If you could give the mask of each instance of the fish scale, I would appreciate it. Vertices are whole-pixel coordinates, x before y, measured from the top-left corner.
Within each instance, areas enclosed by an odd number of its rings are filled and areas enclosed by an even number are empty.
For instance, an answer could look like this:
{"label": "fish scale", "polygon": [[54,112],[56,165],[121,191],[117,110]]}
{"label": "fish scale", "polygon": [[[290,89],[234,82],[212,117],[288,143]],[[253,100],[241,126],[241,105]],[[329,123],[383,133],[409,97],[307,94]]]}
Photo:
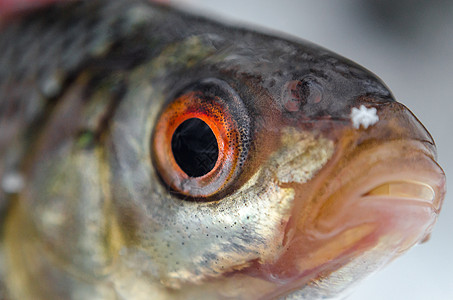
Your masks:
{"label": "fish scale", "polygon": [[[5,78],[0,82],[1,110],[1,125],[10,134],[2,134],[0,148],[3,157],[8,157],[4,154],[8,145],[26,134],[30,124],[39,125],[44,122],[43,115],[48,115],[58,99],[58,95],[63,94],[66,86],[81,72],[84,64],[95,58],[99,59],[108,57],[110,49],[125,36],[134,34],[138,30],[133,28],[135,20],[129,19],[130,23],[124,22],[119,12],[127,12],[126,5],[122,0],[104,3],[74,3],[70,7],[46,9],[23,21],[19,21],[3,30],[0,39],[0,46],[2,53],[0,60],[0,78]],[[9,162],[9,166],[1,166],[0,170],[5,170],[18,167],[15,162]],[[87,11],[90,11],[92,18],[83,18]],[[36,36],[43,37],[40,41],[36,42]],[[21,151],[15,148],[14,152]],[[133,57],[128,61],[134,61]]]}

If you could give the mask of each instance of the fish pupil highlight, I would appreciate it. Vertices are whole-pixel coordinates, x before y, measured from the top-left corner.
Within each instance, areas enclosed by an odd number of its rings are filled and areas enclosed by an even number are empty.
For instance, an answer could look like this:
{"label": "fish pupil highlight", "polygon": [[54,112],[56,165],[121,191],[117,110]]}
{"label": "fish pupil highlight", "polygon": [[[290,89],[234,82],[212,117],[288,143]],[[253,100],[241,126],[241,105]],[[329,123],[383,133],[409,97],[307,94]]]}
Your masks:
{"label": "fish pupil highlight", "polygon": [[210,127],[205,122],[198,118],[191,118],[181,123],[174,132],[171,141],[171,147],[173,154],[175,160],[181,169],[190,177],[199,177],[207,174],[213,169],[217,161],[219,152],[218,145],[216,137]]}

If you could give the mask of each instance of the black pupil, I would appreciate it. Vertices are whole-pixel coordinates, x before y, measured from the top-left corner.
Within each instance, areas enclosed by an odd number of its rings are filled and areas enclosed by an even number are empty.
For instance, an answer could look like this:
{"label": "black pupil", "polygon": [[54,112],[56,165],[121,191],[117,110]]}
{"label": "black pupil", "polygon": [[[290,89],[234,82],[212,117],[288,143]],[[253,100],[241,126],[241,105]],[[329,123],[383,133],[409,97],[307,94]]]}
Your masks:
{"label": "black pupil", "polygon": [[203,121],[197,118],[191,118],[180,124],[173,134],[171,144],[173,155],[177,163],[186,174],[191,177],[199,177],[205,175],[213,169],[218,158],[218,146],[216,138],[209,126]]}

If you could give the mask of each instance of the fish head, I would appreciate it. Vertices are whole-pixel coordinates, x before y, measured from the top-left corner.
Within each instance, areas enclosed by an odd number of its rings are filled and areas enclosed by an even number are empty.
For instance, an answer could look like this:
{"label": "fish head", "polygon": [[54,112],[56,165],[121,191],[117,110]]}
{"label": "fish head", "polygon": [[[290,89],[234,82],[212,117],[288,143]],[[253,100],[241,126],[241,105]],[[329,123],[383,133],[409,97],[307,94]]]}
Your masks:
{"label": "fish head", "polygon": [[[43,299],[49,299],[53,287],[61,298],[94,298],[95,292],[104,293],[98,298],[155,299],[271,299],[291,294],[294,298],[323,299],[335,296],[427,237],[436,221],[445,192],[445,175],[437,164],[434,141],[424,127],[405,106],[396,102],[388,88],[373,74],[354,63],[323,48],[304,41],[282,38],[230,27],[143,2],[103,1],[82,3],[74,9],[65,10],[80,26],[71,27],[57,22],[46,38],[55,38],[61,43],[49,43],[48,53],[66,51],[60,60],[52,60],[39,79],[52,91],[45,122],[33,134],[33,147],[24,163],[26,186],[17,197],[20,204],[8,219],[7,230],[9,285],[20,300],[41,293]],[[73,28],[79,29],[63,42],[59,38]],[[95,22],[85,19],[85,15],[99,15]],[[75,68],[79,58],[83,62],[81,70]]]}
{"label": "fish head", "polygon": [[[135,128],[149,127],[132,133],[113,127],[111,149],[115,149],[114,194],[119,196],[117,218],[132,244],[125,246],[127,257],[158,278],[162,285],[177,294],[193,297],[204,295],[221,298],[273,298],[291,293],[295,296],[312,298],[335,296],[427,237],[437,218],[445,191],[445,175],[437,164],[433,139],[413,114],[403,105],[395,101],[390,91],[375,75],[342,57],[303,41],[295,42],[257,34],[239,34],[235,36],[203,35],[191,36],[170,50],[194,58],[189,64],[185,58],[172,72],[165,62],[165,76],[159,75],[145,96],[131,98],[149,102],[148,107],[134,112],[124,109],[126,120],[118,123],[136,122]],[[142,151],[138,154],[131,146],[139,144]],[[132,143],[124,140],[139,134]],[[143,267],[143,257],[152,264]],[[176,56],[167,52],[163,60]],[[122,182],[129,182],[127,189]]]}

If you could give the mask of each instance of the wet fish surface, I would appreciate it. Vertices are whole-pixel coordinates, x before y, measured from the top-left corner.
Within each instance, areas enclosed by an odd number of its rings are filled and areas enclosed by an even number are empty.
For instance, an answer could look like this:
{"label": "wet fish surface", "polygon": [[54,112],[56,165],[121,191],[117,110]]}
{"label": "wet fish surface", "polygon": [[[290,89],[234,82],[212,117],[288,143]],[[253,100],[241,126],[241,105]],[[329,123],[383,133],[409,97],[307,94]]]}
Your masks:
{"label": "wet fish surface", "polygon": [[1,229],[0,268],[2,298],[11,299],[330,299],[346,294],[358,282],[420,242],[427,239],[437,219],[445,193],[445,174],[437,163],[435,144],[427,130],[406,107],[398,102],[378,77],[352,61],[306,41],[279,37],[222,24],[166,6],[135,0],[93,0],[51,4],[8,20],[0,28],[0,214]]}

